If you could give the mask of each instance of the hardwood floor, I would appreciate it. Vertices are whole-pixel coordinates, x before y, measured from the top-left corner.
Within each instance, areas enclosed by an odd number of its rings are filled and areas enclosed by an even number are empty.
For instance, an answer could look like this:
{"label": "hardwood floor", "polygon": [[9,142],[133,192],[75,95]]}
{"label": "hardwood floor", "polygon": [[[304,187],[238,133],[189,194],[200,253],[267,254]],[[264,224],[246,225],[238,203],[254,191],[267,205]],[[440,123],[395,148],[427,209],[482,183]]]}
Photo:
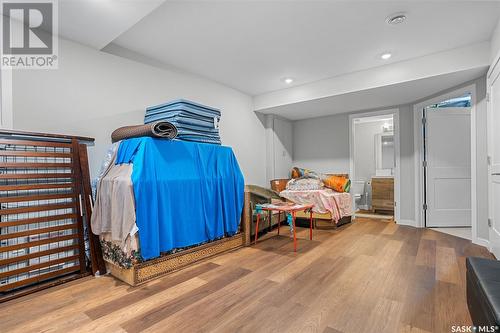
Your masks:
{"label": "hardwood floor", "polygon": [[[471,325],[465,298],[465,256],[490,256],[486,249],[472,244],[467,240],[425,229],[417,229],[379,220],[357,219],[357,222],[334,231],[314,230],[314,240],[300,239],[298,253],[294,253],[292,241],[286,236],[277,237],[274,232],[262,238],[257,245],[227,253],[143,286],[133,288],[108,276],[99,278],[89,277],[0,305],[0,332],[7,332],[215,332],[320,332],[331,333],[366,332],[451,332],[451,325]],[[299,237],[306,238],[308,230],[300,231]],[[282,235],[288,235],[287,227],[282,227]]]}

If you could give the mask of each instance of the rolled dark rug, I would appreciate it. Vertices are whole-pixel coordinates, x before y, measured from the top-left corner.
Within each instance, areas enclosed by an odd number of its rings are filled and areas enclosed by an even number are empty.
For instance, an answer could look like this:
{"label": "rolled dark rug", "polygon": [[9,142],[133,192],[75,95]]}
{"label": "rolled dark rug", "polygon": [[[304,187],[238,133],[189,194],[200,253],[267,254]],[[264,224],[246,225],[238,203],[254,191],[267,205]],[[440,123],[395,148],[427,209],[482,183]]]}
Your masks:
{"label": "rolled dark rug", "polygon": [[114,142],[125,139],[136,137],[146,136],[162,138],[173,139],[177,136],[177,130],[176,126],[169,122],[165,121],[158,121],[152,123],[141,125],[124,126],[117,129],[111,134],[112,142]]}

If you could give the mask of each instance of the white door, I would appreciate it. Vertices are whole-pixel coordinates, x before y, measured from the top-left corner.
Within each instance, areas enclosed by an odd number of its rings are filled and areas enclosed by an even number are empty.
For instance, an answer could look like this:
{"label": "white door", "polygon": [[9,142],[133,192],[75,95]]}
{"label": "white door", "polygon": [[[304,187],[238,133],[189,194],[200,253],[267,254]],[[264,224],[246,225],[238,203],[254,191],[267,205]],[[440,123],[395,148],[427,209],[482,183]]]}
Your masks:
{"label": "white door", "polygon": [[491,251],[497,258],[500,258],[500,81],[499,77],[500,71],[500,66],[496,66],[490,73],[488,80],[490,100],[488,104],[488,136],[489,140],[488,145],[488,149],[490,162],[489,171],[489,213],[491,224],[489,236]]}
{"label": "white door", "polygon": [[471,108],[429,108],[426,112],[426,137],[425,146],[427,166],[426,171],[426,201],[427,205],[426,222],[426,227],[458,227],[471,226]]}

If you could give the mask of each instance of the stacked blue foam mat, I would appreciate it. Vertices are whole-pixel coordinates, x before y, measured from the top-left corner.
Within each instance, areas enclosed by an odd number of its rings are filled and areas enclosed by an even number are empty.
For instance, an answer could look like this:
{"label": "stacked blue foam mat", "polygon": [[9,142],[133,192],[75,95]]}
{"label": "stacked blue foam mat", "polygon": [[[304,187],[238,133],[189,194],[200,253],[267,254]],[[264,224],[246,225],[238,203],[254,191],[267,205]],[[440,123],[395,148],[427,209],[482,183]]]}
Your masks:
{"label": "stacked blue foam mat", "polygon": [[183,99],[180,99],[159,105],[146,108],[145,124],[162,120],[170,122],[177,127],[178,131],[177,139],[181,140],[198,142],[216,144],[221,144],[219,132],[219,123],[221,115],[220,110]]}

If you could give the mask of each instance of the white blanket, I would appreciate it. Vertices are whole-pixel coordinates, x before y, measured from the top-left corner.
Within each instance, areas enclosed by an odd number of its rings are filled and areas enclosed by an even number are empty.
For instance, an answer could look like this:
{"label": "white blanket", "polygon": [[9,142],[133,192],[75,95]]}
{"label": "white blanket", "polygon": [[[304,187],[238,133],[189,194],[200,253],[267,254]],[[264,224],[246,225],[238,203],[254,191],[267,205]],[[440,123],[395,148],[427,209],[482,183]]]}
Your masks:
{"label": "white blanket", "polygon": [[334,221],[337,222],[342,218],[346,216],[351,216],[353,212],[352,209],[352,198],[350,193],[342,193],[336,192],[330,189],[325,188],[320,190],[285,190],[280,192],[280,196],[298,204],[314,204],[313,212],[323,214],[330,213]]}
{"label": "white blanket", "polygon": [[95,234],[103,236],[106,234],[106,239],[119,243],[122,249],[126,249],[127,239],[138,230],[135,224],[136,218],[133,188],[131,179],[132,169],[132,164],[127,164],[115,165],[116,151],[115,155],[98,183],[97,194],[91,219],[91,223],[92,229]]}

